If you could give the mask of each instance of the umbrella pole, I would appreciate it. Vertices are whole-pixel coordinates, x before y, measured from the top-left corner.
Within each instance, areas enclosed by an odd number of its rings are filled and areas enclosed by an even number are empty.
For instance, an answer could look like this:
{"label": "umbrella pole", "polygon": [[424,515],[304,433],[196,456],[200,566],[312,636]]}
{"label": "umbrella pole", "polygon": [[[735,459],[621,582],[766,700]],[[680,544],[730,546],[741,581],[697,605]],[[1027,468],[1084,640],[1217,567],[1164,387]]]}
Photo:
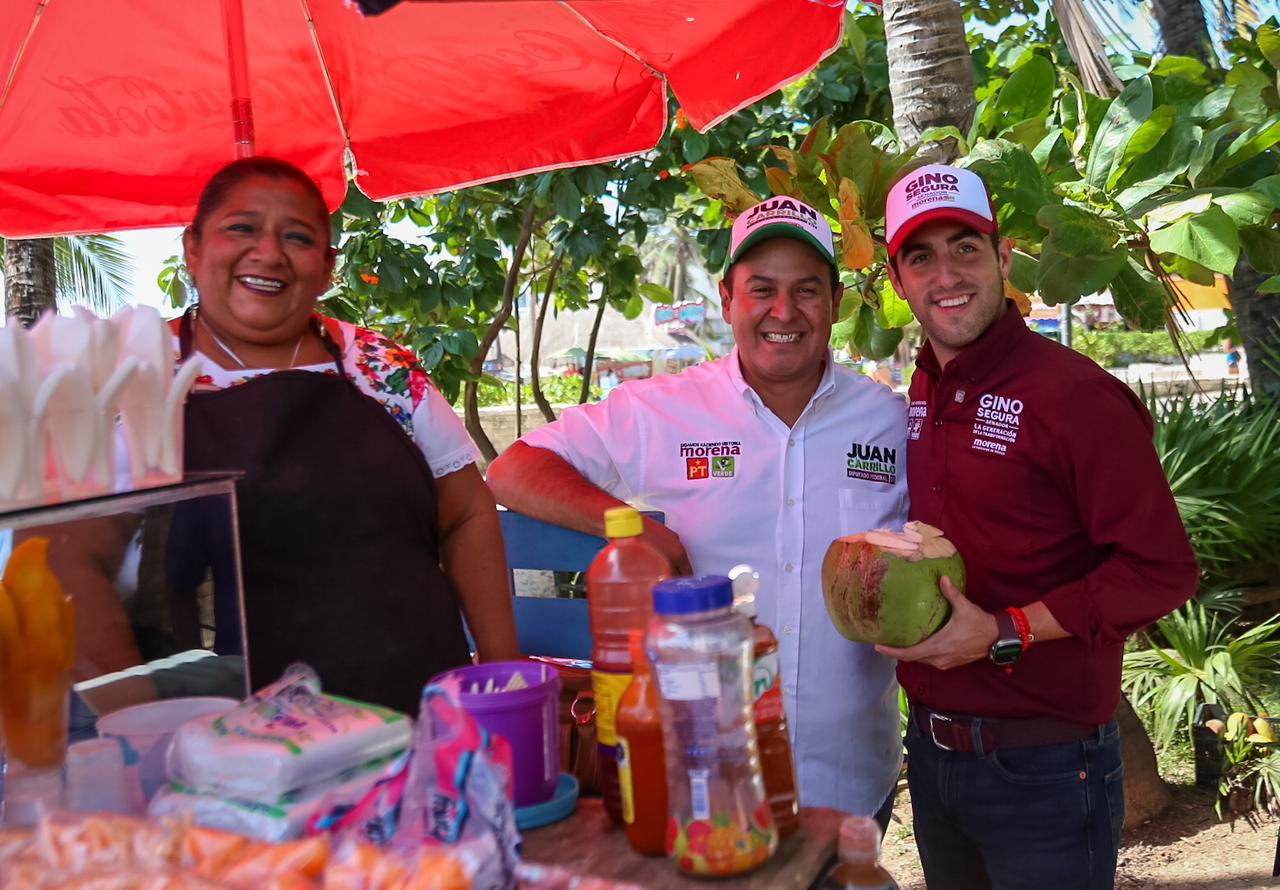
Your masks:
{"label": "umbrella pole", "polygon": [[223,21],[226,40],[232,104],[231,108],[234,136],[234,146],[236,160],[255,155],[253,118],[251,104],[243,10],[242,0],[222,0]]}

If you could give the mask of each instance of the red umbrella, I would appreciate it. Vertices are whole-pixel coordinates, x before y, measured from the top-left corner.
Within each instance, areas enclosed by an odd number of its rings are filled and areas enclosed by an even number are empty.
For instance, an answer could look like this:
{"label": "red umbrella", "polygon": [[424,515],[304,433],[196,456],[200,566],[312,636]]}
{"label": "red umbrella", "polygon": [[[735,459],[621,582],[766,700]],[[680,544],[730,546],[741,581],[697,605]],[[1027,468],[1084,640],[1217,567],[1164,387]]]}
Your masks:
{"label": "red umbrella", "polygon": [[845,0],[530,0],[402,3],[381,16],[364,18],[343,0],[4,0],[0,13],[0,234],[12,236],[63,234],[179,224],[190,220],[198,191],[211,172],[238,154],[270,154],[294,161],[314,177],[334,208],[342,201],[350,168],[364,193],[378,200],[441,191],[526,173],[629,156],[653,148],[665,128],[667,85],[676,93],[690,122],[701,130],[808,71],[839,43]]}

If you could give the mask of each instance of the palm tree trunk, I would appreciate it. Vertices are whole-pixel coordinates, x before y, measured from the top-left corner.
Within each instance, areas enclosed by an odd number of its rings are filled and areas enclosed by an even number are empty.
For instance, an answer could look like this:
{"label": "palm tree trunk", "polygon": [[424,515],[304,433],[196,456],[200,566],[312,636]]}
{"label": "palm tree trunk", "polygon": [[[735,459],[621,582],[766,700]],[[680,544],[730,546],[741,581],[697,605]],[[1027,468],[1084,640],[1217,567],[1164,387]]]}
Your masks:
{"label": "palm tree trunk", "polygon": [[1121,757],[1124,767],[1123,784],[1125,800],[1125,827],[1139,825],[1160,814],[1170,804],[1171,796],[1168,787],[1159,774],[1154,749],[1147,731],[1126,697],[1122,696],[1115,717],[1119,724],[1121,743]]}
{"label": "palm tree trunk", "polygon": [[1271,294],[1257,294],[1257,288],[1267,276],[1256,271],[1242,258],[1238,264],[1230,286],[1230,297],[1245,354],[1248,359],[1249,375],[1253,392],[1280,405],[1280,296]]}
{"label": "palm tree trunk", "polygon": [[[922,133],[933,127],[955,126],[965,133],[970,127],[976,105],[971,56],[966,43],[961,7],[955,0],[885,0],[883,7],[889,68],[890,90],[894,108],[894,124],[900,140],[906,147],[917,144]],[[938,162],[954,158],[955,144],[949,140],[922,152]]]}
{"label": "palm tree trunk", "polygon": [[1200,0],[1151,0],[1151,9],[1159,30],[1161,38],[1167,53],[1195,57],[1208,64],[1212,63],[1211,39]]}
{"label": "palm tree trunk", "polygon": [[4,242],[5,310],[7,316],[15,318],[24,326],[28,327],[46,311],[56,311],[56,281],[54,239],[9,239]]}

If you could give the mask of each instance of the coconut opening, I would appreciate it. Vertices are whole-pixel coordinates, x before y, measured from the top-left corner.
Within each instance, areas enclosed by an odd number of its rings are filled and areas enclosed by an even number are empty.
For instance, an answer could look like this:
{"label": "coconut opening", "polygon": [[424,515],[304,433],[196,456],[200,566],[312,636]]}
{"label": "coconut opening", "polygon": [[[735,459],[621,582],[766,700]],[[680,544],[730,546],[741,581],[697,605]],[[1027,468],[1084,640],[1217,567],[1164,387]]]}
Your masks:
{"label": "coconut opening", "polygon": [[908,522],[904,528],[904,534],[918,535],[920,539],[919,546],[925,558],[936,559],[950,558],[958,553],[955,546],[946,538],[940,530],[926,523],[920,522]]}

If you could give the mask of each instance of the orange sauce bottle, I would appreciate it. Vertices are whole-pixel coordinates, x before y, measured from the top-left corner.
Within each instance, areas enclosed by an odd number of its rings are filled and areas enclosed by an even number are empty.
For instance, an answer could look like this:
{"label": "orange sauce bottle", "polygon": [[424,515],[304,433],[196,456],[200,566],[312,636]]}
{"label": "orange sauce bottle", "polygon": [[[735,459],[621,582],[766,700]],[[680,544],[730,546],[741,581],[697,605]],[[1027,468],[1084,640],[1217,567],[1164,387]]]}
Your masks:
{"label": "orange sauce bottle", "polygon": [[778,654],[778,640],[771,629],[757,621],[757,610],[754,597],[758,583],[758,573],[746,566],[739,566],[729,572],[734,579],[735,609],[752,621],[754,646],[752,679],[753,711],[765,791],[780,838],[795,833],[799,826],[797,783],[794,760],[785,713]]}
{"label": "orange sauce bottle", "polygon": [[629,636],[633,678],[620,700],[616,714],[618,771],[625,833],[635,852],[650,856],[665,856],[665,833],[668,811],[666,772],[660,711],[660,697],[652,667],[644,650],[644,631],[632,630]]}

